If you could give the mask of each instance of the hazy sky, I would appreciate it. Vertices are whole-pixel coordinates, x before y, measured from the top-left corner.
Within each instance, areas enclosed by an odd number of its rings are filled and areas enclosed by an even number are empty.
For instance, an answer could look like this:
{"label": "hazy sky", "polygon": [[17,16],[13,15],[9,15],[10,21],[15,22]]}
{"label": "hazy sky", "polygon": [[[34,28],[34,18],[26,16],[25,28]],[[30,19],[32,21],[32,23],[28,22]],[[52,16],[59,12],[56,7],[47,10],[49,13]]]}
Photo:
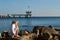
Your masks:
{"label": "hazy sky", "polygon": [[28,10],[28,5],[31,7],[29,8],[32,12],[32,16],[60,16],[60,0],[0,0],[0,13],[19,13],[17,14],[21,13],[19,14],[25,14],[25,11]]}

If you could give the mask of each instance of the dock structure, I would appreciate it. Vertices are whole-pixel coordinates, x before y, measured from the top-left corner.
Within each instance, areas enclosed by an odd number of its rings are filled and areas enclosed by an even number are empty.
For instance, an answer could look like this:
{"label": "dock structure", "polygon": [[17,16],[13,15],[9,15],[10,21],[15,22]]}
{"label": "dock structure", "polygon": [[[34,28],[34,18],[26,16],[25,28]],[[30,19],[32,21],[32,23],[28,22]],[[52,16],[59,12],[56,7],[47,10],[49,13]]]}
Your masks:
{"label": "dock structure", "polygon": [[27,17],[25,18],[31,17],[32,13],[31,15],[31,11],[26,11],[26,14],[0,14],[0,18],[4,18],[15,17]]}

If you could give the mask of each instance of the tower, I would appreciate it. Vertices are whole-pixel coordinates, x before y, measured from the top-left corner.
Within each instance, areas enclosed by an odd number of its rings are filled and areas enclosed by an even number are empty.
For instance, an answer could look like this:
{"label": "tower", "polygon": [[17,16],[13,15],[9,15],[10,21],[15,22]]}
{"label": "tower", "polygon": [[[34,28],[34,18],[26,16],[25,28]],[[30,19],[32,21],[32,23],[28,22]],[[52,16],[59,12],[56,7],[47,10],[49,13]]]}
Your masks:
{"label": "tower", "polygon": [[26,16],[24,17],[28,17],[26,18],[31,17],[32,13],[31,15],[32,11],[31,12],[29,8],[31,7],[29,6],[28,5],[28,10],[26,12]]}

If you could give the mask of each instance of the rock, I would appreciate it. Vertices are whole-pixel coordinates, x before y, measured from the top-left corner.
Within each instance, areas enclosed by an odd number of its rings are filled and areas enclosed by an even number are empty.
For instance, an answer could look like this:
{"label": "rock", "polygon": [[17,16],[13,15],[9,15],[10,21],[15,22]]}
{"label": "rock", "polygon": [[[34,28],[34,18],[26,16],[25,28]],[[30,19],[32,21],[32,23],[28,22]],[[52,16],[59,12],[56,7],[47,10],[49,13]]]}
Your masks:
{"label": "rock", "polygon": [[9,34],[7,30],[5,30],[1,33],[2,37],[6,38],[4,37],[10,37]]}
{"label": "rock", "polygon": [[36,33],[37,37],[41,35],[42,28],[45,28],[45,26],[35,26],[33,29],[33,33]]}
{"label": "rock", "polygon": [[28,35],[28,33],[31,33],[27,30],[21,30],[19,34],[22,36],[23,35]]}
{"label": "rock", "polygon": [[52,34],[59,34],[59,32],[55,30],[55,28],[51,25],[49,25],[48,28],[49,33]]}
{"label": "rock", "polygon": [[29,40],[29,36],[25,35],[24,35],[19,39],[22,40]]}

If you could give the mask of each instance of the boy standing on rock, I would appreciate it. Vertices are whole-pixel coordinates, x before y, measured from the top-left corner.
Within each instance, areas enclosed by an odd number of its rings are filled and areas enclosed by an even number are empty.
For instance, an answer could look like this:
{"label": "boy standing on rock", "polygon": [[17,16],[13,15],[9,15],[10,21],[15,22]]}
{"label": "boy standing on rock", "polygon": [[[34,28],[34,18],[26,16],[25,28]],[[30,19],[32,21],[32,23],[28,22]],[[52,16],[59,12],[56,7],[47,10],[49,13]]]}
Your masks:
{"label": "boy standing on rock", "polygon": [[11,26],[10,34],[14,36],[12,37],[18,37],[18,32],[19,30],[18,25],[18,21],[17,20],[13,20]]}

